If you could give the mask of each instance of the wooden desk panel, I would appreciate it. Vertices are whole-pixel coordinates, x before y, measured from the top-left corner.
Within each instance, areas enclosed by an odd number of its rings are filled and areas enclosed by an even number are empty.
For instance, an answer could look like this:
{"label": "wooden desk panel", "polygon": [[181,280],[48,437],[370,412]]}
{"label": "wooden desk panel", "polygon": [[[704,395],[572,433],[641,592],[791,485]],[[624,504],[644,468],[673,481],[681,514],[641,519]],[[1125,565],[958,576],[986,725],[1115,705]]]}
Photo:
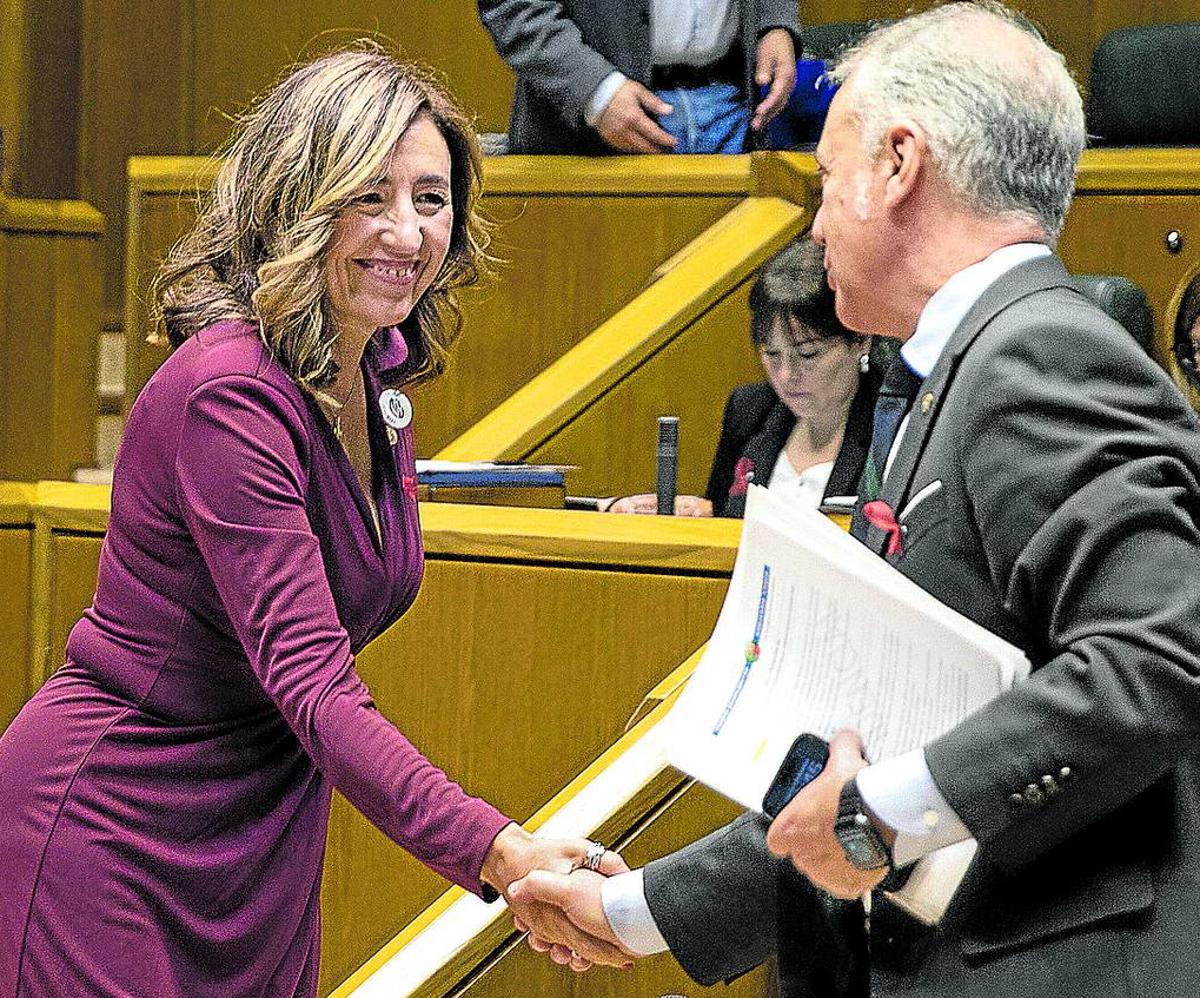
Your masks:
{"label": "wooden desk panel", "polygon": [[28,683],[27,666],[30,655],[30,604],[33,540],[32,525],[2,523],[0,527],[0,634],[0,646],[3,650],[0,660],[0,733],[4,730],[31,694]]}
{"label": "wooden desk panel", "polygon": [[[1177,298],[1191,273],[1200,265],[1200,174],[1196,175],[1196,191],[1173,193],[1079,193],[1074,202],[1058,249],[1072,273],[1117,273],[1132,279],[1145,291],[1155,318],[1154,356],[1181,385],[1186,384],[1172,353]],[[1172,254],[1167,250],[1166,234],[1173,230],[1180,232],[1184,240],[1182,253]]]}
{"label": "wooden desk panel", "polygon": [[65,660],[65,651],[70,632],[84,611],[93,601],[102,536],[54,532],[50,539],[50,642],[42,679],[48,678]]}
{"label": "wooden desk panel", "polygon": [[736,385],[765,377],[749,338],[750,314],[748,304],[750,281],[746,281],[632,374],[595,399],[544,444],[530,452],[529,461],[580,465],[567,479],[571,493],[585,495],[621,495],[655,491],[657,433],[656,422],[658,415],[679,416],[678,492],[682,494],[702,494],[706,486],[721,427],[722,413],[730,390]]}
{"label": "wooden desk panel", "polygon": [[490,412],[437,456],[448,459],[519,459],[580,465],[567,480],[570,493],[608,495],[652,490],[655,471],[655,422],[658,415],[678,415],[681,420],[680,491],[701,491],[706,483],[720,427],[722,409],[730,391],[740,383],[762,379],[762,371],[749,340],[748,293],[759,265],[804,230],[811,217],[793,202],[773,197],[749,197],[662,267],[656,281],[569,352]]}
{"label": "wooden desk panel", "polygon": [[485,210],[500,224],[491,251],[503,260],[493,278],[463,294],[464,328],[442,378],[414,390],[416,453],[431,457],[572,347],[639,292],[656,266],[736,205],[736,198],[720,196],[585,196],[551,194],[523,197],[492,195],[485,198]]}
{"label": "wooden desk panel", "polygon": [[[358,665],[381,711],[438,764],[473,793],[485,797],[522,822],[617,739],[645,692],[710,634],[728,579],[580,567],[489,563],[431,558],[419,599],[408,614],[364,653]],[[340,801],[331,821],[329,859],[323,890],[325,937],[322,965],[322,990],[336,986],[446,889],[445,884],[396,847],[349,806]]]}
{"label": "wooden desk panel", "polygon": [[[735,206],[753,186],[751,157],[606,158],[512,156],[486,159],[483,210],[496,224],[491,252],[498,260],[494,274],[463,293],[464,330],[441,380],[415,390],[417,453],[430,456],[570,348],[640,290],[656,266]],[[126,252],[125,327],[127,353],[126,396],[128,403],[166,355],[165,348],[148,345],[150,282],[160,260],[195,217],[190,193],[210,187],[215,164],[195,157],[134,157],[129,164],[129,221]]]}

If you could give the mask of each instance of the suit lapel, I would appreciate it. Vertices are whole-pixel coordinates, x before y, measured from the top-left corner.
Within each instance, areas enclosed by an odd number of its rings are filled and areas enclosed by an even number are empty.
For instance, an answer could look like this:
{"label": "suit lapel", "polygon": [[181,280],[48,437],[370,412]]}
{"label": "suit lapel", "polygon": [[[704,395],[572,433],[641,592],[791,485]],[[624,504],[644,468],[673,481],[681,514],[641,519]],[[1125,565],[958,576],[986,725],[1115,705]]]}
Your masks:
{"label": "suit lapel", "polygon": [[[748,438],[740,456],[750,460],[753,471],[753,483],[764,486],[768,484],[776,462],[795,424],[795,418],[781,401],[776,400],[765,415],[761,428]],[[728,496],[723,515],[744,517],[746,494]]]}
{"label": "suit lapel", "polygon": [[[898,515],[909,496],[916,468],[924,452],[932,429],[941,411],[942,402],[965,353],[994,318],[1016,302],[1034,293],[1059,287],[1075,290],[1061,261],[1053,254],[1018,265],[990,286],[968,312],[951,337],[933,369],[918,390],[899,444],[878,497]],[[876,553],[883,555],[888,539],[887,531],[871,525],[864,541]]]}

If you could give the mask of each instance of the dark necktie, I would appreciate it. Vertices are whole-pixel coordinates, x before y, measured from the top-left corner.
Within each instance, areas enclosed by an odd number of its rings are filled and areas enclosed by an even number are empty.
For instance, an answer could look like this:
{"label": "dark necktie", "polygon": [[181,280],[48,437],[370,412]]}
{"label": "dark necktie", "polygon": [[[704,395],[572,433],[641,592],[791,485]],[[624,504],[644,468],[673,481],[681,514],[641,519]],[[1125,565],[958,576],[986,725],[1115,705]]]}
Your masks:
{"label": "dark necktie", "polygon": [[881,385],[874,410],[872,438],[859,490],[860,504],[873,501],[879,496],[888,457],[902,421],[910,406],[923,379],[913,372],[900,356],[890,366]]}

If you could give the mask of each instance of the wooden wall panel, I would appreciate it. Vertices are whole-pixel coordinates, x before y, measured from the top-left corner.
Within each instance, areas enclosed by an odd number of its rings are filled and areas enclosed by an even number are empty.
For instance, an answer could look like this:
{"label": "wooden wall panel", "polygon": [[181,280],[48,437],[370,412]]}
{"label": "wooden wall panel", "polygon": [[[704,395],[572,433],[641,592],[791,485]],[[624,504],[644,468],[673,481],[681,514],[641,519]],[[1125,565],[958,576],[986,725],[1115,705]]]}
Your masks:
{"label": "wooden wall panel", "polygon": [[[707,988],[693,982],[668,953],[639,961],[629,973],[599,967],[579,976],[551,962],[546,955],[535,953],[521,940],[485,969],[460,992],[466,998],[511,998],[518,995],[562,996],[568,998],[626,998],[630,996],[686,995],[692,998],[711,995],[726,998],[767,998],[777,993],[773,966],[765,966],[728,984],[720,983]],[[651,822],[622,853],[633,868],[691,842],[734,817],[739,811],[705,787],[694,785]]]}
{"label": "wooden wall panel", "polygon": [[0,733],[5,729],[31,693],[28,687],[27,666],[30,656],[30,606],[33,531],[30,524],[2,523],[0,527],[0,585],[0,646],[3,650],[0,660]]}
{"label": "wooden wall panel", "polygon": [[711,467],[726,399],[734,385],[764,378],[749,338],[750,313],[748,303],[750,281],[744,282],[626,379],[588,405],[570,423],[530,454],[529,461],[582,465],[570,477],[571,492],[583,495],[618,495],[654,491],[656,468],[656,420],[659,415],[679,415],[679,493],[703,494]]}
{"label": "wooden wall panel", "polygon": [[[524,820],[615,740],[644,693],[709,636],[728,579],[563,567],[470,563],[431,559],[421,594],[413,609],[361,657],[360,668],[379,706],[437,764],[520,821]],[[443,891],[446,885],[393,845],[342,801],[331,819],[329,858],[323,888],[325,939],[322,961],[322,991],[333,988]]]}
{"label": "wooden wall panel", "polygon": [[104,220],[89,206],[76,201],[0,200],[0,277],[0,311],[0,478],[31,481],[43,478],[69,478],[75,468],[93,464],[97,403],[96,382],[101,284],[99,240]]}
{"label": "wooden wall panel", "polygon": [[68,198],[77,196],[80,45],[81,40],[79,0],[0,0],[0,128],[4,133],[0,190],[23,197]]}
{"label": "wooden wall panel", "polygon": [[555,196],[541,198],[500,195],[486,198],[486,209],[500,224],[493,252],[503,260],[493,280],[464,294],[464,332],[442,380],[415,390],[417,454],[430,457],[579,341],[636,295],[656,266],[733,207],[736,198],[712,196],[685,197]]}
{"label": "wooden wall panel", "polygon": [[26,92],[25,117],[19,146],[14,149],[17,191],[24,196],[62,199],[79,197],[79,143],[81,43],[81,14],[79,0],[26,0],[26,44],[28,80]]}
{"label": "wooden wall panel", "polygon": [[[130,155],[171,154],[194,151],[196,130],[193,0],[74,0],[82,9],[81,112],[79,130],[79,196],[95,204],[109,220],[109,231],[104,246],[104,297],[106,322],[119,328],[123,270],[122,265],[126,210],[126,161]],[[237,44],[245,45],[246,37],[238,37]]]}
{"label": "wooden wall panel", "polygon": [[27,107],[28,53],[26,43],[26,0],[0,0],[0,23],[4,29],[0,34],[0,131],[3,135],[0,151],[0,190],[13,194],[21,193],[15,181],[16,151],[21,148]]}
{"label": "wooden wall panel", "polygon": [[[1010,4],[1030,18],[1039,26],[1051,44],[1062,51],[1077,79],[1085,83],[1089,75],[1092,52],[1100,38],[1111,29],[1137,24],[1160,23],[1200,19],[1200,13],[1195,0],[1009,0]],[[923,10],[933,5],[933,0],[804,0],[800,7],[803,23],[820,24],[849,20],[892,19],[900,17],[913,10]]]}
{"label": "wooden wall panel", "polygon": [[[284,17],[278,4],[267,0],[194,0],[197,62],[194,77],[198,149],[211,150],[223,143],[229,130],[223,115],[233,113],[272,84],[293,62],[304,61],[361,37],[377,36],[381,42],[411,60],[432,65],[444,76],[455,96],[476,117],[480,131],[505,131],[513,86],[513,75],[497,54],[479,20],[475,4],[440,0],[349,0],[290,5]],[[255,45],[245,45],[246,38],[255,38]]]}

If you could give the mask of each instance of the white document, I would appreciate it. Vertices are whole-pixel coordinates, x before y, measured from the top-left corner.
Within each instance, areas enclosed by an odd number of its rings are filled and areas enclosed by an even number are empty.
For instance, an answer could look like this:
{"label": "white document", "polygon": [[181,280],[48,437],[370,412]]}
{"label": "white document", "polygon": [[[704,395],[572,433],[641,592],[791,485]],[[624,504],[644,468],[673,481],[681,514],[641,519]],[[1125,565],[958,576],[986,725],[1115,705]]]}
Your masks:
{"label": "white document", "polygon": [[[672,764],[748,808],[761,812],[762,800],[794,738],[807,731],[827,739],[843,727],[860,731],[869,759],[886,759],[926,744],[1029,673],[1024,653],[936,600],[819,513],[783,503],[764,488],[751,485],[741,542],[730,586],[708,648],[665,725],[666,755]],[[969,843],[936,853],[922,862],[953,860],[959,880],[975,844]]]}

